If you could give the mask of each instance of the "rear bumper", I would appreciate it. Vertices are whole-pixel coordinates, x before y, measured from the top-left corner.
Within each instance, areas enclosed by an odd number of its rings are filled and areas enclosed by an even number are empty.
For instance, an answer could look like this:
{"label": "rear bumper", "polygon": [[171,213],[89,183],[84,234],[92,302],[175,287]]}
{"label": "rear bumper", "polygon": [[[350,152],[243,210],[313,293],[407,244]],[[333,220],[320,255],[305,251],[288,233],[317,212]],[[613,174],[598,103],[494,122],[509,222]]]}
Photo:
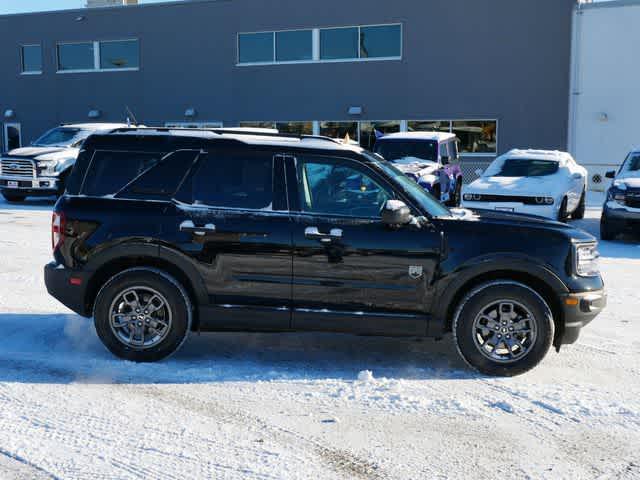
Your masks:
{"label": "rear bumper", "polygon": [[90,317],[90,312],[87,312],[84,300],[88,281],[86,274],[64,268],[61,265],[51,262],[44,267],[44,271],[45,283],[48,293],[73,311],[82,316]]}
{"label": "rear bumper", "polygon": [[606,306],[607,302],[607,295],[603,289],[598,291],[566,294],[562,298],[564,325],[564,330],[558,344],[570,344],[574,343],[578,340],[581,329],[590,323],[593,319],[599,315]]}

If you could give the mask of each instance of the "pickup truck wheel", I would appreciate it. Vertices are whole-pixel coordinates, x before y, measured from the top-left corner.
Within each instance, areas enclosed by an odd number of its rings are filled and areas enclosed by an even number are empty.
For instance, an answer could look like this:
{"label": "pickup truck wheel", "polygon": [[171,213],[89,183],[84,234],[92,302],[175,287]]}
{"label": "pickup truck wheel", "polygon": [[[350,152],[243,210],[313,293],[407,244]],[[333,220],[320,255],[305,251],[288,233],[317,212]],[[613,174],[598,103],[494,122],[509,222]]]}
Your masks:
{"label": "pickup truck wheel", "polygon": [[585,215],[586,207],[586,192],[587,191],[583,190],[579,204],[575,211],[573,212],[572,217],[573,219],[578,220],[583,219]]}
{"label": "pickup truck wheel", "polygon": [[532,289],[520,283],[506,280],[501,280],[484,284],[474,289],[464,297],[456,313],[453,326],[454,340],[458,351],[467,364],[483,374],[494,376],[515,376],[526,372],[535,367],[545,356],[551,347],[554,335],[554,323],[551,310],[542,297]]}
{"label": "pickup truck wheel", "polygon": [[4,193],[2,194],[8,203],[20,203],[24,201],[26,197],[27,196],[21,195],[17,195]]}
{"label": "pickup truck wheel", "polygon": [[110,279],[101,289],[96,299],[94,311],[94,320],[97,333],[102,342],[112,353],[120,358],[136,362],[151,362],[163,359],[176,352],[186,339],[191,327],[192,309],[188,295],[182,286],[173,278],[160,270],[148,268],[134,268],[122,272]]}
{"label": "pickup truck wheel", "polygon": [[601,240],[608,241],[615,240],[616,234],[612,228],[611,225],[604,215],[603,215],[601,219],[600,226],[600,234]]}
{"label": "pickup truck wheel", "polygon": [[461,200],[462,182],[457,180],[455,189],[449,202],[449,206],[455,208],[459,207],[461,203]]}

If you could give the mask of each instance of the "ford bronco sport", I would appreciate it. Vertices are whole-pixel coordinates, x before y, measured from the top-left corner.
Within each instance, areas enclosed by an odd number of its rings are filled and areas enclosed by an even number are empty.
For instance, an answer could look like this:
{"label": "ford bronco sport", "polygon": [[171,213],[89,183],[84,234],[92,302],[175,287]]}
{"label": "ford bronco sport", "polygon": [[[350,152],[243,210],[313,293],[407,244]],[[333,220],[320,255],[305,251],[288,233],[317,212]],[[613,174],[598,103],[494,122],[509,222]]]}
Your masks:
{"label": "ford bronco sport", "polygon": [[66,193],[56,202],[52,222],[53,262],[44,267],[48,292],[82,316],[93,317],[98,335],[112,354],[137,362],[157,361],[175,353],[191,331],[327,331],[370,335],[438,337],[452,331],[455,348],[469,365],[486,374],[511,376],[525,372],[540,362],[551,347],[575,342],[581,329],[605,307],[606,297],[597,264],[596,238],[578,229],[537,217],[496,212],[450,211],[379,155],[326,138],[243,132],[129,128],[88,137],[69,178]]}

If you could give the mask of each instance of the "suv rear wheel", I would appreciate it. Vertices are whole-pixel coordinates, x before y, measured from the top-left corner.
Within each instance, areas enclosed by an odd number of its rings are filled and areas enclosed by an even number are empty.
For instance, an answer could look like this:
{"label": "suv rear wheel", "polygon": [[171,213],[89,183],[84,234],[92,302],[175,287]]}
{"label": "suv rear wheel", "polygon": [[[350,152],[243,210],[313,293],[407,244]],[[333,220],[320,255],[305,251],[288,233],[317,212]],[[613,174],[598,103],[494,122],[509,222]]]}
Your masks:
{"label": "suv rear wheel", "polygon": [[454,340],[459,353],[468,365],[484,374],[494,376],[514,376],[524,373],[533,368],[544,358],[551,346],[554,335],[554,323],[550,308],[539,294],[527,286],[513,281],[502,280],[484,284],[474,289],[464,297],[456,313],[453,326]]}
{"label": "suv rear wheel", "polygon": [[188,295],[184,289],[174,278],[159,270],[148,268],[134,268],[122,272],[110,279],[99,292],[94,309],[94,320],[97,333],[104,344],[113,354],[123,359],[138,362],[152,362],[166,358],[178,350],[186,339],[191,327],[192,315],[192,307]]}

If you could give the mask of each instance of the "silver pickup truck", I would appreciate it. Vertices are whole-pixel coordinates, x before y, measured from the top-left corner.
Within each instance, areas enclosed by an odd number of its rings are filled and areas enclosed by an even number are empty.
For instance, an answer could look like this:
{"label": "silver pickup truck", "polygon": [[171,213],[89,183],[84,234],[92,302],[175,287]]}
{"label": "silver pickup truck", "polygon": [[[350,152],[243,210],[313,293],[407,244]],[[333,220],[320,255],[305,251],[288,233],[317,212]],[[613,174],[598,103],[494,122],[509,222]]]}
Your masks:
{"label": "silver pickup truck", "polygon": [[64,125],[53,129],[47,132],[29,146],[12,150],[0,156],[0,193],[10,202],[21,202],[28,196],[59,196],[65,191],[65,181],[75,162],[82,144],[89,135],[99,132],[107,132],[128,126],[126,124],[106,123],[88,123]]}

